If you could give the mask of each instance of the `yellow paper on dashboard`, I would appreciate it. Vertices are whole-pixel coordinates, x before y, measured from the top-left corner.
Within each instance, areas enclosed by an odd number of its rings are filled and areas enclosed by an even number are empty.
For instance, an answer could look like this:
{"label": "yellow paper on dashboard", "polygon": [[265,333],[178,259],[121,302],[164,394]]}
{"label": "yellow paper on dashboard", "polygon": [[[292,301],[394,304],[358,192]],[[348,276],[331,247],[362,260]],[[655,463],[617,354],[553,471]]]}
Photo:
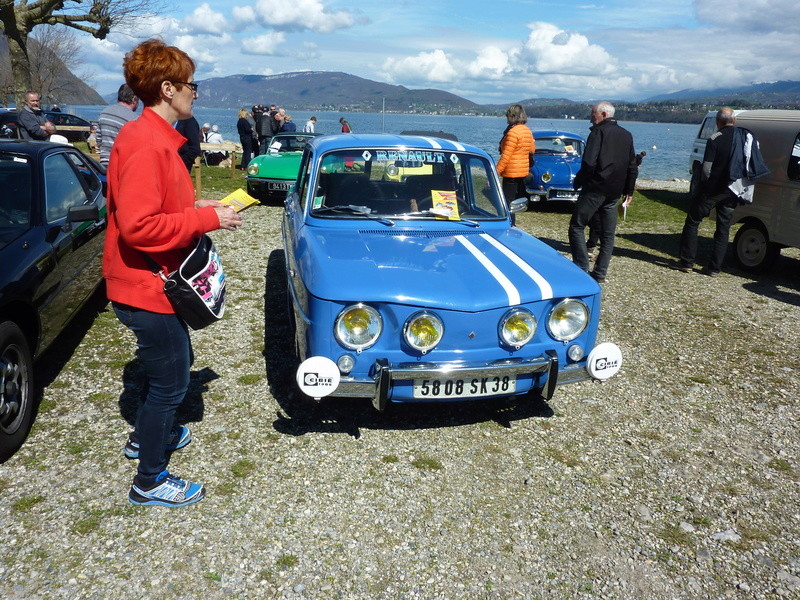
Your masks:
{"label": "yellow paper on dashboard", "polygon": [[222,203],[231,206],[236,212],[240,212],[252,206],[260,204],[259,201],[248,194],[241,188],[239,188],[219,201]]}
{"label": "yellow paper on dashboard", "polygon": [[431,190],[432,202],[432,207],[431,212],[437,215],[450,220],[460,220],[457,201],[456,191]]}

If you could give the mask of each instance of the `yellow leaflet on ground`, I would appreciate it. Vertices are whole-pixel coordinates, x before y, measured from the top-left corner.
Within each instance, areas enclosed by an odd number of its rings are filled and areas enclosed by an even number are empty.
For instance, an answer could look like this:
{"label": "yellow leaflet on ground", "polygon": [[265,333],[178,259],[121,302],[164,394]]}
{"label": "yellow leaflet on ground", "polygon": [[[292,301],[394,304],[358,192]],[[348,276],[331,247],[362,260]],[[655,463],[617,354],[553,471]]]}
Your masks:
{"label": "yellow leaflet on ground", "polygon": [[436,213],[440,216],[452,220],[460,220],[458,208],[456,191],[431,190],[432,202],[432,212]]}
{"label": "yellow leaflet on ground", "polygon": [[219,201],[222,203],[231,206],[237,212],[239,212],[254,205],[261,204],[258,200],[247,194],[243,189],[239,188]]}

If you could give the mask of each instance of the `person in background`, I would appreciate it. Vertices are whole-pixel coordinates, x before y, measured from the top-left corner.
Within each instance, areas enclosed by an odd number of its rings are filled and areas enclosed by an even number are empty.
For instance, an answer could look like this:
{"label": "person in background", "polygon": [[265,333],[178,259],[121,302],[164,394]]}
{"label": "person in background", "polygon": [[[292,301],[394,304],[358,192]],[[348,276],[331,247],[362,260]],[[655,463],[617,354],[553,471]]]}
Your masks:
{"label": "person in background", "polygon": [[176,314],[163,289],[163,281],[153,275],[146,258],[150,257],[168,274],[182,263],[196,239],[205,233],[219,229],[234,230],[242,224],[242,219],[232,208],[212,200],[195,200],[192,182],[177,151],[187,140],[173,127],[177,121],[191,119],[196,90],[193,80],[195,64],[185,52],[153,38],[141,43],[125,56],[123,64],[125,80],[146,106],[141,116],[124,127],[115,140],[108,168],[108,222],[103,264],[107,295],[118,318],[137,338],[137,358],[144,370],[146,395],[139,407],[134,430],[124,448],[125,457],[139,460],[137,472],[128,493],[129,502],[135,505],[178,507],[195,503],[205,496],[203,485],[181,479],[167,470],[170,453],[185,447],[192,441],[192,431],[176,422],[176,411],[188,390],[193,353],[188,327]]}
{"label": "person in background", "polygon": [[[535,142],[531,131],[526,124],[528,119],[524,108],[518,104],[509,106],[506,112],[507,125],[500,143],[499,150],[501,155],[497,165],[498,174],[502,176],[502,187],[506,202],[510,204],[514,200],[521,197],[527,197],[525,186],[525,179],[530,173],[530,156],[535,150]],[[512,224],[514,221],[514,215],[512,215]]]}
{"label": "person in background", "polygon": [[283,132],[296,132],[297,128],[295,123],[293,121],[291,115],[286,114],[280,131]]}
{"label": "person in background", "polygon": [[703,160],[700,193],[693,198],[686,217],[680,240],[679,261],[674,267],[678,271],[691,272],[694,265],[697,248],[698,229],[700,222],[710,214],[712,207],[716,213],[716,226],[712,253],[706,266],[702,268],[701,273],[712,277],[718,275],[721,269],[729,241],[729,231],[734,210],[739,202],[737,195],[728,187],[730,182],[730,165],[736,119],[733,111],[729,106],[717,110],[716,119],[717,132],[707,142]]}
{"label": "person in background", "polygon": [[252,152],[254,141],[254,133],[253,126],[248,118],[248,112],[244,107],[238,111],[237,130],[242,148],[242,155],[240,168],[245,171],[252,157]]}
{"label": "person in background", "polygon": [[200,141],[200,126],[194,116],[188,118],[179,120],[175,126],[175,128],[187,141],[178,149],[178,153],[183,161],[190,174],[195,160],[201,154]]}
{"label": "person in background", "polygon": [[262,105],[254,105],[247,117],[251,125],[253,132],[253,150],[252,155],[256,157],[259,153],[259,145],[260,141],[258,131],[258,124],[260,121],[262,114]]}
{"label": "person in background", "polygon": [[62,112],[61,108],[56,104],[53,104],[51,108],[50,112],[58,112],[58,113]]}
{"label": "person in background", "polygon": [[207,122],[202,125],[200,129],[200,142],[208,142],[209,133],[211,129],[211,125]]}
{"label": "person in background", "polygon": [[259,142],[259,154],[265,154],[267,151],[267,146],[270,139],[274,133],[274,126],[273,128],[274,117],[277,113],[276,105],[271,105],[269,111],[262,111],[260,118],[256,121],[257,127],[257,131]]}
{"label": "person in background", "polygon": [[617,202],[622,195],[626,206],[631,202],[638,171],[631,133],[619,126],[614,118],[615,108],[610,102],[601,101],[591,109],[591,126],[580,168],[573,182],[574,189],[580,190],[569,225],[568,234],[573,262],[585,271],[589,272],[589,260],[585,230],[595,213],[600,213],[600,250],[593,269],[589,274],[599,283],[604,282],[613,251],[617,217]]}
{"label": "person in background", "polygon": [[92,123],[90,126],[90,131],[86,141],[89,149],[90,153],[96,154],[98,150],[97,136],[98,128],[97,124]]}
{"label": "person in background", "polygon": [[98,118],[97,144],[99,149],[101,164],[107,168],[112,147],[117,136],[122,127],[128,122],[137,118],[136,111],[139,105],[139,99],[128,85],[124,83],[119,87],[117,95],[117,102],[104,108]]}
{"label": "person in background", "polygon": [[25,96],[24,106],[19,114],[19,131],[22,139],[46,140],[57,131],[55,125],[48,120],[41,109],[41,98],[39,93],[34,91],[28,91]]}
{"label": "person in background", "polygon": [[315,127],[317,120],[316,116],[312,116],[306,123],[303,128],[303,133],[315,133]]}
{"label": "person in background", "polygon": [[352,133],[352,129],[348,121],[343,117],[342,117],[338,120],[341,125],[341,132],[344,133]]}
{"label": "person in background", "polygon": [[[220,166],[225,161],[229,167],[230,163],[226,160],[228,156],[228,152],[224,151],[207,151],[205,154],[205,158],[208,165],[213,166]],[[207,136],[207,143],[219,144],[224,143],[224,139],[220,133],[218,125],[215,124],[210,127],[210,131]]]}

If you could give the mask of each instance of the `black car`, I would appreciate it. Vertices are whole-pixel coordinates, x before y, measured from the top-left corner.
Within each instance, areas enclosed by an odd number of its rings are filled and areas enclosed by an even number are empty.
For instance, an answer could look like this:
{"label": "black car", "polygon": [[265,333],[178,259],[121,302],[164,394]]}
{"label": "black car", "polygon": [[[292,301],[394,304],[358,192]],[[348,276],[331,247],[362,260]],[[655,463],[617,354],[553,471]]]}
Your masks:
{"label": "black car", "polygon": [[[91,123],[77,116],[65,113],[53,112],[44,112],[45,117],[55,125],[58,134],[64,136],[69,142],[84,141],[88,138],[90,131]],[[7,138],[18,139],[21,137],[18,130],[19,126],[19,113],[14,111],[8,111],[4,112],[0,112],[0,137]]]}
{"label": "black car", "polygon": [[105,178],[98,164],[73,147],[57,143],[0,140],[0,266],[0,363],[0,463],[10,457],[22,444],[31,426],[34,391],[34,361],[57,337],[102,282],[102,256],[106,225]]}

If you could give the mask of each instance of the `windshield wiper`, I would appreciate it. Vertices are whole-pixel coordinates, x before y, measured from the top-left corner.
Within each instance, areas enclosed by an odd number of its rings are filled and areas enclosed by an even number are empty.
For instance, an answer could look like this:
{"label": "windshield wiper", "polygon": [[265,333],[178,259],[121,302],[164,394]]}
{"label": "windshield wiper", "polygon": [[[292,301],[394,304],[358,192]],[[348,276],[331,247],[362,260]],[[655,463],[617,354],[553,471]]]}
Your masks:
{"label": "windshield wiper", "polygon": [[362,216],[375,220],[385,225],[393,227],[396,224],[392,220],[374,215],[372,215],[372,209],[366,206],[348,205],[343,205],[341,206],[324,206],[313,210],[312,214],[316,215],[321,213],[340,212],[353,215]]}
{"label": "windshield wiper", "polygon": [[[438,211],[434,210],[423,210],[407,213],[405,213],[405,216],[414,216],[433,217],[437,217],[441,220],[449,220],[446,215]],[[458,221],[454,221],[473,227],[478,227],[481,225],[477,222],[472,220],[466,219],[459,217]]]}

